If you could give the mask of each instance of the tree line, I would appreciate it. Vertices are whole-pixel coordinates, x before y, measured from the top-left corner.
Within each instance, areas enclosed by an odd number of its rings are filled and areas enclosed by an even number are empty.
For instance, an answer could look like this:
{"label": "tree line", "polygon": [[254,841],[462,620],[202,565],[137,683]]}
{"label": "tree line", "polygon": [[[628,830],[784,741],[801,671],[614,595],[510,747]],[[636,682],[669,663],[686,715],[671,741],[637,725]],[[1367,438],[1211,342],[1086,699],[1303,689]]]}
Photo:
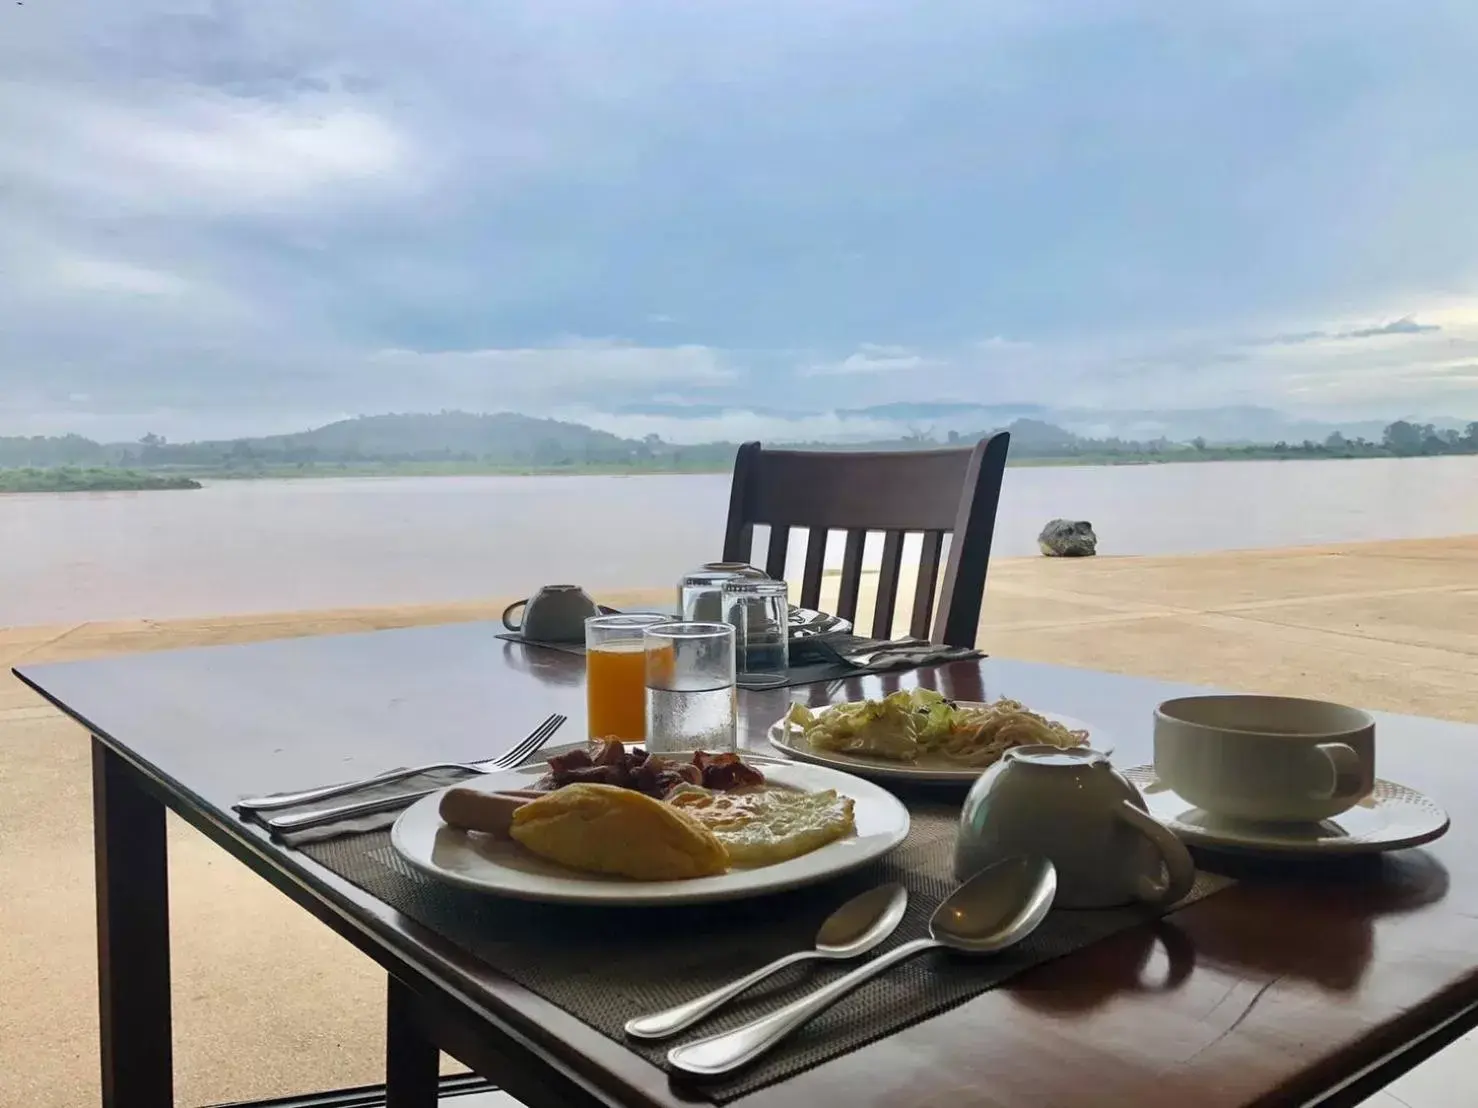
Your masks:
{"label": "tree line", "polygon": [[[1430,423],[1422,424],[1399,420],[1385,426],[1379,442],[1360,437],[1347,437],[1337,430],[1320,442],[1305,440],[1300,443],[1277,442],[1266,446],[1253,448],[1281,454],[1301,454],[1345,458],[1374,457],[1407,457],[1478,453],[1478,421],[1468,423],[1462,431],[1453,428],[1441,429]],[[1192,447],[1199,450],[1209,449],[1203,440],[1193,440]]]}
{"label": "tree line", "polygon": [[[655,435],[630,440],[579,425],[512,415],[472,416],[460,412],[426,416],[380,416],[345,421],[309,432],[265,438],[173,443],[152,432],[133,443],[102,444],[79,435],[0,438],[0,468],[115,467],[193,472],[251,473],[276,469],[414,464],[447,468],[482,466],[624,469],[721,469],[732,463],[735,443],[673,444]],[[1020,419],[1011,425],[1013,457],[1029,460],[1180,460],[1248,457],[1401,457],[1478,453],[1478,421],[1468,423],[1463,431],[1399,420],[1386,426],[1378,442],[1334,432],[1321,442],[1216,445],[1198,437],[1189,443],[1085,438],[1050,424]],[[815,443],[797,444],[820,449],[915,449],[971,442],[980,435],[915,431],[898,439],[864,444]]]}

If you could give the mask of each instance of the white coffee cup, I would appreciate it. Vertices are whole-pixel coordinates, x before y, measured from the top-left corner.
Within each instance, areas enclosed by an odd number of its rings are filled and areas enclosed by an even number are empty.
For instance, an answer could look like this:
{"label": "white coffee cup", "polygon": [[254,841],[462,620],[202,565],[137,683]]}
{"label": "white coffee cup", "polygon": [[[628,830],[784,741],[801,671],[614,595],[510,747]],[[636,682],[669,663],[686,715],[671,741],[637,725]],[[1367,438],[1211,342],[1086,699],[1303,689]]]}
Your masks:
{"label": "white coffee cup", "polygon": [[1283,822],[1320,821],[1340,814],[1368,795],[1374,787],[1375,721],[1367,712],[1328,702],[1290,697],[1243,695],[1209,695],[1172,699],[1161,704],[1154,715],[1154,759],[1156,776],[1186,801],[1211,814],[1256,821]]}

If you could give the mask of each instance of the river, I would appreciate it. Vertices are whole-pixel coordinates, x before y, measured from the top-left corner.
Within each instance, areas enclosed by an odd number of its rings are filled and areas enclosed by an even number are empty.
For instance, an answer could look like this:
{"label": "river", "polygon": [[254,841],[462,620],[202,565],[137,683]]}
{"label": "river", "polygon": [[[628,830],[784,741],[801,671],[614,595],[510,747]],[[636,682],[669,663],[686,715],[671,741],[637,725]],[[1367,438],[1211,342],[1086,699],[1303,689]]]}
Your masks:
{"label": "river", "polygon": [[[628,477],[438,477],[237,481],[208,484],[200,491],[79,494],[23,494],[0,497],[0,626],[444,601],[523,593],[544,582],[573,581],[593,588],[670,585],[683,570],[719,556],[729,486],[726,474]],[[1013,468],[1007,473],[996,531],[996,556],[1034,555],[1036,533],[1053,516],[1089,519],[1097,529],[1103,554],[1160,554],[1478,533],[1478,456],[1399,460],[1223,462],[1150,466]]]}

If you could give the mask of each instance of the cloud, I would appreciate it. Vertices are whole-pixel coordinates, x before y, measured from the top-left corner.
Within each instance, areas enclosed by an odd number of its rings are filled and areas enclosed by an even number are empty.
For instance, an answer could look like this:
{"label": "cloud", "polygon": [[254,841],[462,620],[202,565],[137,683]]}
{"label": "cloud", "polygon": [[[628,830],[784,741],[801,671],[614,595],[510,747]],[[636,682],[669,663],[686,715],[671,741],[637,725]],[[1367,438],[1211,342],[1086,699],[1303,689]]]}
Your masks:
{"label": "cloud", "polygon": [[168,272],[94,256],[62,255],[54,259],[47,277],[62,291],[92,292],[123,295],[178,298],[192,293],[196,288],[189,280]]}
{"label": "cloud", "polygon": [[1472,362],[1460,362],[1455,364],[1429,367],[1423,370],[1418,371],[1422,376],[1450,381],[1455,385],[1464,384],[1478,385],[1478,361]]}
{"label": "cloud", "polygon": [[8,141],[0,145],[0,169],[12,194],[55,214],[56,205],[69,201],[83,205],[64,221],[150,217],[174,220],[249,215],[285,215],[310,205],[344,205],[347,189],[382,190],[411,175],[416,158],[411,140],[371,109],[334,96],[310,95],[279,102],[262,102],[189,87],[163,87],[119,104],[63,89],[40,89],[12,81],[0,86],[0,122]]}
{"label": "cloud", "polygon": [[758,411],[737,405],[717,410],[705,409],[699,414],[621,413],[582,407],[557,409],[554,414],[563,419],[582,423],[626,437],[641,438],[653,433],[670,442],[686,444],[720,441],[737,442],[755,440],[775,442],[878,441],[896,438],[911,429],[899,421],[843,414],[833,411],[788,414]]}
{"label": "cloud", "polygon": [[852,353],[837,361],[813,363],[802,366],[800,372],[802,376],[817,377],[883,374],[895,374],[928,368],[938,363],[905,347],[863,343]]}
{"label": "cloud", "polygon": [[1331,330],[1325,329],[1294,332],[1275,335],[1269,338],[1251,340],[1255,344],[1282,345],[1296,345],[1330,339],[1341,340],[1379,338],[1390,336],[1414,335],[1441,331],[1440,325],[1418,323],[1410,314],[1388,323],[1372,326],[1362,326]]}
{"label": "cloud", "polygon": [[[87,350],[45,380],[28,380],[0,371],[0,416],[31,406],[53,412],[75,410],[74,395],[87,395],[87,404],[120,412],[228,413],[260,422],[276,407],[288,413],[464,410],[547,412],[580,399],[607,407],[668,389],[712,390],[734,384],[739,371],[726,363],[722,352],[699,346],[649,347],[611,340],[572,340],[543,347],[422,351],[394,348],[367,352],[341,347],[295,348],[289,357],[270,349],[270,337],[244,328],[250,339],[218,347],[200,341],[160,343],[144,354]],[[149,400],[140,402],[134,382],[147,374],[151,382]],[[374,398],[364,405],[344,401],[355,395]],[[279,392],[290,389],[294,403],[282,404]]]}
{"label": "cloud", "polygon": [[602,390],[642,390],[673,386],[711,388],[733,382],[737,372],[724,363],[722,353],[703,346],[647,347],[608,339],[574,341],[550,347],[437,351],[387,350],[374,354],[372,365],[411,377],[420,383],[418,387],[435,389],[438,383],[460,388],[482,382],[513,395],[546,400],[571,390],[587,393]]}
{"label": "cloud", "polygon": [[1287,345],[1297,345],[1329,338],[1329,334],[1321,330],[1314,330],[1281,334],[1265,339],[1252,340],[1254,344]]}
{"label": "cloud", "polygon": [[[1241,348],[1240,383],[1246,402],[1260,402],[1315,414],[1385,418],[1427,409],[1429,415],[1454,414],[1455,404],[1478,414],[1478,383],[1452,384],[1445,369],[1478,356],[1478,300],[1466,306],[1450,304],[1436,308],[1432,314],[1445,317],[1443,324],[1420,324],[1410,315],[1379,326],[1330,325],[1302,332],[1298,343],[1253,343]],[[1206,365],[1217,347],[1213,341],[1201,354],[1190,354],[1183,364],[1189,369]],[[1196,389],[1203,403],[1216,397],[1218,384],[1213,377],[1210,388]]]}
{"label": "cloud", "polygon": [[1256,403],[1371,407],[1474,403],[1462,366],[1478,326],[1478,226],[1468,214],[1478,186],[1477,9],[1430,4],[1392,24],[1376,6],[1346,5],[1320,19],[1273,24],[1248,11],[1202,6],[1169,16],[1140,0],[1055,4],[683,4],[673,0],[438,6],[251,0],[96,0],[82,21],[63,4],[5,8],[0,67],[0,432],[44,418],[90,426],[165,416],[181,427],[284,423],[347,411],[514,405],[618,413],[658,392],[697,396],[736,435],[782,408],[812,412],[908,399],[1101,405]]}
{"label": "cloud", "polygon": [[1440,326],[1419,324],[1409,315],[1400,319],[1383,325],[1344,332],[1335,337],[1342,338],[1367,338],[1394,335],[1409,335],[1440,331]]}

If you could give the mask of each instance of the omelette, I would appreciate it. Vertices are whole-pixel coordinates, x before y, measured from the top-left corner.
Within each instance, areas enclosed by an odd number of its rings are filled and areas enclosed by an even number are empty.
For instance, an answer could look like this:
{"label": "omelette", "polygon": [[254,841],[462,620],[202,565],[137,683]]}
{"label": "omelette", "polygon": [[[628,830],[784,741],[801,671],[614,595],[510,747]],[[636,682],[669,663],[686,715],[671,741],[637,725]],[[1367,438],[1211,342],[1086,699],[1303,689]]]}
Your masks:
{"label": "omelette", "polygon": [[572,869],[649,881],[686,879],[725,873],[730,861],[726,848],[713,832],[682,810],[635,791],[610,784],[571,784],[520,806],[513,812],[509,835],[531,852]]}
{"label": "omelette", "polygon": [[688,816],[711,832],[727,851],[731,864],[748,868],[774,864],[804,855],[854,832],[853,800],[832,790],[809,792],[774,786],[735,792],[717,792],[691,785],[682,785],[670,791],[664,803]]}

